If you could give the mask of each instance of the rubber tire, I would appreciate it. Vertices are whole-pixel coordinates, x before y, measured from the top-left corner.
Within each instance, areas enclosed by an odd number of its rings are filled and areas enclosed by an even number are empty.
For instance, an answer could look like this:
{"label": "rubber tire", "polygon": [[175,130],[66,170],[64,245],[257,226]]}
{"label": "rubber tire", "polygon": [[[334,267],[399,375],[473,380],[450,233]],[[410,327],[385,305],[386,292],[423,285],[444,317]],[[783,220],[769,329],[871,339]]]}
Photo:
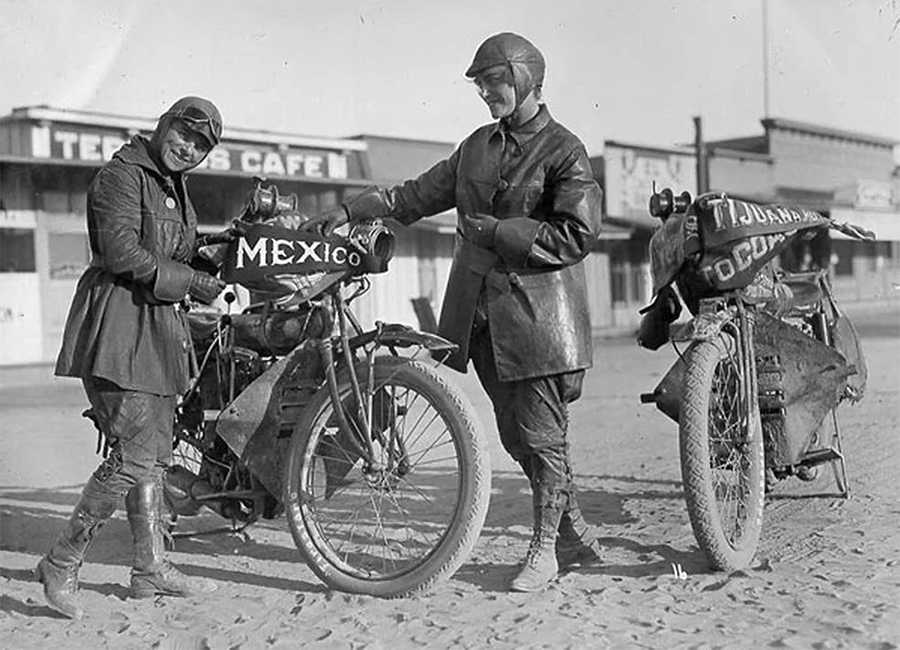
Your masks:
{"label": "rubber tire", "polygon": [[[405,357],[378,356],[375,362],[375,384],[379,385],[392,374],[395,381],[428,396],[432,406],[446,418],[461,466],[460,494],[452,520],[441,540],[423,562],[400,574],[385,578],[369,579],[349,574],[331,562],[311,532],[317,528],[299,496],[305,461],[313,454],[310,448],[312,428],[323,410],[334,413],[328,388],[320,390],[305,409],[293,433],[285,473],[284,506],[294,540],[313,572],[327,585],[335,590],[389,598],[400,597],[426,590],[455,573],[471,553],[478,539],[486,517],[490,495],[491,474],[489,450],[474,410],[462,393],[446,381],[433,367]],[[340,394],[349,382],[346,372],[338,376]],[[366,376],[363,364],[357,369],[360,377]]]}
{"label": "rubber tire", "polygon": [[750,564],[756,551],[762,527],[765,493],[764,447],[754,382],[741,402],[750,405],[750,413],[746,420],[750,427],[750,443],[747,449],[748,464],[747,483],[748,497],[741,535],[734,543],[728,542],[715,495],[711,467],[709,419],[713,381],[721,360],[728,357],[732,339],[723,333],[716,338],[695,343],[688,351],[684,376],[684,401],[682,405],[679,427],[679,442],[682,473],[686,503],[692,529],[699,545],[714,570],[733,571],[744,568]]}

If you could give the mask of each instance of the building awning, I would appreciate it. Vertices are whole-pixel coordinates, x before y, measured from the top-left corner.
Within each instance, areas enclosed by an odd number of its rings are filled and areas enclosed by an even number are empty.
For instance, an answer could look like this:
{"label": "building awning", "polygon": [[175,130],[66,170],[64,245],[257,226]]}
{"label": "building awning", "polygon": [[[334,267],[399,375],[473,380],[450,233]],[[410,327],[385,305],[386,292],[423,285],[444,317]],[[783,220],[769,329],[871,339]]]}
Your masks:
{"label": "building awning", "polygon": [[[877,210],[869,210],[850,208],[832,207],[830,215],[832,219],[839,222],[845,222],[874,232],[878,241],[889,241],[900,242],[900,212]],[[848,237],[832,229],[831,236],[838,239],[848,239]]]}
{"label": "building awning", "polygon": [[[106,164],[105,160],[94,161],[55,159],[43,159],[31,157],[5,154],[0,154],[0,165],[17,165],[43,167],[72,167],[93,169],[98,170]],[[278,184],[286,182],[296,182],[311,185],[327,186],[333,188],[365,188],[372,185],[372,180],[361,178],[325,178],[309,176],[290,176],[283,174],[262,175],[268,180]],[[246,179],[261,176],[258,170],[245,171],[237,169],[214,169],[206,164],[190,171],[190,176],[210,176],[222,178],[235,178]]]}

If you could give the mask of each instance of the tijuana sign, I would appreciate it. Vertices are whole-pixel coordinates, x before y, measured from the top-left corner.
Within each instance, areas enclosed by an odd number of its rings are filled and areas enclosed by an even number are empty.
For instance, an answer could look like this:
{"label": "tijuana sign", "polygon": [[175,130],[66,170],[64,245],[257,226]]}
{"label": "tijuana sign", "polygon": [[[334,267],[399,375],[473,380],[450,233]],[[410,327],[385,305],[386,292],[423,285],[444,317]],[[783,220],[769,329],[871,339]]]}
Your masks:
{"label": "tijuana sign", "polygon": [[776,205],[761,205],[728,198],[713,203],[711,217],[704,220],[703,236],[705,247],[714,246],[737,239],[779,233],[785,233],[800,229],[830,224],[830,220],[820,213],[803,208],[795,208]]}

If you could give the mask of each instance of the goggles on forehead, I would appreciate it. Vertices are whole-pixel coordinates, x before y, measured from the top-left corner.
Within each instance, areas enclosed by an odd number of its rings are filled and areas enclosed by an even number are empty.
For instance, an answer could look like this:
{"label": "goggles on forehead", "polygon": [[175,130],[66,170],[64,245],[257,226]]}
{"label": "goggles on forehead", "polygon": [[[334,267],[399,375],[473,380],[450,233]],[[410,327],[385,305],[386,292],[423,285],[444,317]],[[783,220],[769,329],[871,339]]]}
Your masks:
{"label": "goggles on forehead", "polygon": [[213,145],[217,144],[221,138],[222,128],[222,124],[214,118],[209,116],[200,108],[193,106],[188,106],[172,113],[172,117],[184,121],[193,126],[207,126],[214,139]]}

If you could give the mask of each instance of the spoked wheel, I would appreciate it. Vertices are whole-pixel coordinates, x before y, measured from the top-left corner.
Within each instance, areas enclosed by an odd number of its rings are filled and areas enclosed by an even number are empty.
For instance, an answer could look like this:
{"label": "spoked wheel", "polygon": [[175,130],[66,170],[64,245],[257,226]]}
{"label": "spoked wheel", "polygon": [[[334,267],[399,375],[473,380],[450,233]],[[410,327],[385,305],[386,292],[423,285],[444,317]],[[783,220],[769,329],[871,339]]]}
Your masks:
{"label": "spoked wheel", "polygon": [[713,339],[699,342],[688,350],[684,382],[684,402],[681,409],[679,437],[682,472],[688,512],[695,537],[714,569],[730,571],[745,567],[752,561],[760,536],[764,503],[764,480],[763,439],[754,385],[742,375],[738,347],[734,338],[724,333]]}
{"label": "spoked wheel", "polygon": [[[372,454],[360,434],[349,436],[341,431],[329,391],[321,390],[307,407],[293,434],[285,477],[285,506],[294,540],[319,578],[333,589],[393,598],[424,589],[454,573],[473,550],[486,516],[490,486],[489,454],[472,409],[465,398],[431,367],[404,357],[377,357],[371,382],[363,364],[358,365],[359,386],[369,397],[364,417],[372,424]],[[358,433],[362,416],[352,395],[349,375],[338,375],[344,418]]]}
{"label": "spoked wheel", "polygon": [[199,442],[186,432],[175,434],[171,464],[165,473],[164,488],[164,498],[172,523],[179,516],[192,516],[198,514],[201,508],[200,504],[191,497],[189,491],[189,486],[200,474],[204,456],[199,448]]}

